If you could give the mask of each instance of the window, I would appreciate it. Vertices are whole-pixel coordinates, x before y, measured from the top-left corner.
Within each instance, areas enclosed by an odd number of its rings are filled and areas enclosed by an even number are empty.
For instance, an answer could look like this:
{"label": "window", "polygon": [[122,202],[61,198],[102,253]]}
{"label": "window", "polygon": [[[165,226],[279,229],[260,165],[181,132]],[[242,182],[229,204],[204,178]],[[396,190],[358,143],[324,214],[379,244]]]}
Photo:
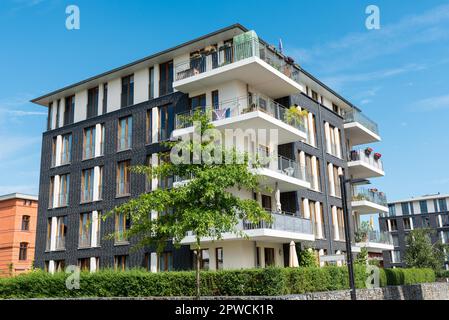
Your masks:
{"label": "window", "polygon": [[55,128],[59,128],[60,124],[60,100],[57,101],[56,112],[56,123]]}
{"label": "window", "polygon": [[107,113],[108,95],[108,83],[104,83],[103,86],[103,100],[102,113],[105,114]]}
{"label": "window", "polygon": [[[318,159],[307,154],[305,156],[305,167],[306,179],[310,179],[311,183],[311,187],[316,191],[321,191],[321,179],[320,174],[321,176],[320,168],[320,164],[319,159]],[[313,179],[314,175],[313,167],[313,163],[315,160],[316,167],[317,173],[316,171],[317,177],[317,179]]]}
{"label": "window", "polygon": [[119,119],[118,128],[118,151],[126,150],[131,148],[132,144],[132,118],[133,117],[130,116]]}
{"label": "window", "polygon": [[159,87],[159,96],[162,96],[173,92],[173,86],[172,88],[173,78],[173,61],[168,61],[170,62],[163,63],[159,65],[160,73],[159,71],[160,76]]}
{"label": "window", "polygon": [[114,264],[115,270],[122,271],[124,271],[128,269],[128,256],[126,255],[118,255],[114,257]]}
{"label": "window", "polygon": [[223,268],[223,248],[220,247],[215,249],[216,263],[216,270],[222,270]]}
{"label": "window", "polygon": [[83,159],[89,159],[94,157],[95,155],[95,143],[96,137],[95,139],[96,132],[96,128],[97,127],[94,126],[87,128],[84,129],[83,148]]}
{"label": "window", "polygon": [[396,216],[396,209],[395,204],[390,204],[388,205],[389,211],[389,215],[392,216]]}
{"label": "window", "polygon": [[92,221],[92,214],[90,213],[82,213],[81,215],[80,213],[79,230],[79,240],[78,247],[82,248],[91,247],[91,243]]}
{"label": "window", "polygon": [[265,262],[265,267],[275,266],[275,253],[274,248],[264,248]]}
{"label": "window", "polygon": [[168,140],[173,130],[174,120],[174,114],[173,105],[169,104],[164,106],[159,107],[159,141],[161,141]]}
{"label": "window", "polygon": [[94,168],[92,168],[88,169],[82,170],[81,185],[81,202],[92,202],[93,200],[93,193],[94,173]]}
{"label": "window", "polygon": [[206,102],[206,96],[207,95],[203,94],[190,98],[189,99],[189,104],[190,110],[195,111],[200,110],[204,111],[205,110]]}
{"label": "window", "polygon": [[78,259],[78,267],[79,267],[81,271],[89,271],[90,269],[90,258],[80,258],[82,259]]}
{"label": "window", "polygon": [[396,250],[392,251],[391,252],[391,262],[394,263],[400,263],[400,251]]}
{"label": "window", "polygon": [[[319,213],[316,209],[316,203],[318,202],[308,200],[308,204],[309,202],[309,206],[310,220],[312,221],[312,225],[315,237],[318,239],[324,239],[325,237],[324,230],[325,226],[323,213],[323,207],[322,203],[319,203],[320,208],[320,212]],[[304,214],[304,199],[302,199],[301,204],[301,210]]]}
{"label": "window", "polygon": [[439,206],[439,212],[443,212],[448,211],[447,206],[447,204],[446,199],[440,199],[438,200]]}
{"label": "window", "polygon": [[57,155],[56,151],[57,147],[57,137],[53,137],[52,142],[52,152],[51,163],[51,167],[55,167],[56,165],[56,161]]}
{"label": "window", "polygon": [[217,90],[215,90],[211,92],[212,102],[213,109],[219,109],[219,91]]}
{"label": "window", "polygon": [[[145,176],[145,191],[148,192],[152,191],[152,178],[147,176]],[[151,168],[152,164],[152,156],[150,155],[148,155],[146,159],[146,165]]]}
{"label": "window", "polygon": [[399,247],[399,236],[397,234],[393,234],[395,235],[392,235],[393,244],[395,247]]}
{"label": "window", "polygon": [[209,263],[210,259],[209,254],[209,249],[201,249],[200,252],[200,269],[203,270],[209,270]]}
{"label": "window", "polygon": [[130,76],[124,77],[122,79],[122,83],[121,104],[121,108],[133,105],[134,97],[134,76],[132,75],[128,75]]}
{"label": "window", "polygon": [[62,136],[62,141],[61,160],[61,165],[69,164],[71,162],[71,158],[72,138],[72,134],[66,134]]}
{"label": "window", "polygon": [[100,166],[99,169],[98,189],[98,198],[94,200],[102,200],[103,198],[103,166]]}
{"label": "window", "polygon": [[330,146],[330,150],[327,150],[328,153],[332,155],[337,157],[341,157],[340,151],[341,149],[339,144],[340,144],[341,139],[340,134],[340,130],[337,128],[331,125],[329,125],[329,136],[326,136],[326,139],[329,139],[328,144],[326,144]]}
{"label": "window", "polygon": [[164,252],[159,255],[158,263],[159,262],[158,270],[162,272],[165,271],[172,271],[173,269],[173,261],[172,252]]}
{"label": "window", "polygon": [[428,213],[427,202],[426,200],[421,200],[420,202],[419,200],[420,212],[421,213]]}
{"label": "window", "polygon": [[316,138],[315,140],[316,134],[316,123],[315,116],[313,113],[311,121],[308,121],[307,131],[307,139],[306,141],[308,144],[316,147]]}
{"label": "window", "polygon": [[50,102],[48,108],[47,125],[47,130],[51,130],[52,128],[52,124],[53,116],[52,118],[53,108],[53,102]]}
{"label": "window", "polygon": [[75,98],[74,94],[73,96],[68,97],[65,99],[64,118],[64,125],[72,124],[74,120],[75,99]]}
{"label": "window", "polygon": [[64,250],[65,248],[65,241],[67,233],[67,216],[62,216],[64,217],[58,217],[57,219],[57,223],[56,242],[56,250]]}
{"label": "window", "polygon": [[[339,208],[337,208],[337,216],[336,214],[337,221],[333,221],[333,225],[338,227],[338,234],[339,238],[335,237],[335,240],[345,240],[345,231],[344,218],[344,214],[343,209]],[[337,230],[334,230],[334,236],[336,236],[335,231]],[[333,219],[334,219],[333,215],[332,218]]]}
{"label": "window", "polygon": [[117,244],[124,243],[128,244],[128,240],[126,237],[126,231],[129,230],[131,222],[129,217],[123,213],[117,213],[115,217],[115,243]]}
{"label": "window", "polygon": [[146,118],[146,142],[147,144],[151,144],[152,142],[152,109],[148,110],[147,109]]}
{"label": "window", "polygon": [[[169,189],[173,187],[173,180],[174,180],[172,176],[166,176],[162,177],[159,177],[158,182],[158,187],[162,189]],[[169,154],[167,153],[160,155],[159,159],[159,163],[160,165],[166,162],[170,161]]]}
{"label": "window", "polygon": [[131,161],[128,160],[124,161],[118,162],[117,167],[117,181],[116,192],[117,196],[129,195],[130,193],[130,172],[129,170],[130,166],[130,162]]}
{"label": "window", "polygon": [[265,195],[262,194],[261,199],[262,203],[261,204],[263,209],[264,209],[269,212],[272,212],[272,201],[271,196]]}
{"label": "window", "polygon": [[430,217],[428,216],[423,216],[422,219],[422,227],[425,228],[430,228]]}
{"label": "window", "polygon": [[390,222],[390,230],[388,231],[396,231],[398,230],[397,225],[397,220],[395,219],[391,219],[389,220]]}
{"label": "window", "polygon": [[341,188],[340,177],[338,173],[338,168],[334,166],[333,169],[334,180],[335,188],[335,193],[336,197],[342,198],[341,197]]}
{"label": "window", "polygon": [[60,186],[59,199],[58,206],[60,207],[67,206],[69,202],[69,190],[70,178],[70,174],[65,174],[60,176]]}
{"label": "window", "polygon": [[47,226],[46,243],[46,251],[50,251],[51,249],[51,230],[52,218],[48,218],[47,221]]}
{"label": "window", "polygon": [[154,86],[155,85],[154,80],[154,67],[151,67],[149,70],[149,99],[153,99],[155,97],[154,92],[155,94],[154,89],[155,89]]}
{"label": "window", "polygon": [[22,223],[21,230],[24,231],[29,231],[30,221],[30,216],[26,215],[25,215],[23,216],[22,217]]}
{"label": "window", "polygon": [[24,242],[21,242],[20,244],[19,255],[19,259],[20,261],[24,261],[27,260],[27,255],[28,243]]}
{"label": "window", "polygon": [[97,116],[98,114],[98,103],[99,93],[99,89],[100,88],[97,87],[90,89],[88,91],[87,116],[87,118],[91,118]]}
{"label": "window", "polygon": [[446,214],[442,215],[440,215],[441,219],[440,227],[448,227],[449,225],[449,216]]}
{"label": "window", "polygon": [[55,191],[54,184],[54,177],[52,177],[50,178],[49,189],[49,199],[48,208],[53,208],[54,204],[54,195]]}
{"label": "window", "polygon": [[401,203],[402,214],[404,215],[408,215],[410,214],[409,207],[409,203],[407,202],[403,203]]}
{"label": "window", "polygon": [[404,218],[403,220],[404,226],[404,230],[410,230],[411,228],[411,223],[410,218]]}
{"label": "window", "polygon": [[313,90],[311,90],[312,95],[312,99],[318,102],[318,96],[317,92],[316,92]]}

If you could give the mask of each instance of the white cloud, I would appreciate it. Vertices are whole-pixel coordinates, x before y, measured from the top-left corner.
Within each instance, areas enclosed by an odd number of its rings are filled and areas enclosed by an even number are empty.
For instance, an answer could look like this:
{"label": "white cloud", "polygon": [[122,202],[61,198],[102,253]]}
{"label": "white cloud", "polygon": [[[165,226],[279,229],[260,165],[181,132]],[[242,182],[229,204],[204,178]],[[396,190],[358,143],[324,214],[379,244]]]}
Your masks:
{"label": "white cloud", "polygon": [[436,110],[449,109],[449,94],[445,95],[443,95],[426,98],[418,101],[412,105],[413,110],[418,111],[432,111]]}

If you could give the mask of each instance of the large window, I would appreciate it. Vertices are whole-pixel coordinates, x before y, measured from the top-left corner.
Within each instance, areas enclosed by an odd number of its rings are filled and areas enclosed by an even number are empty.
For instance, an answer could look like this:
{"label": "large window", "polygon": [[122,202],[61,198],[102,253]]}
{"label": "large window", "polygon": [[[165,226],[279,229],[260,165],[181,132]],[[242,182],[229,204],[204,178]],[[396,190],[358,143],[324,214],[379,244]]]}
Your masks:
{"label": "large window", "polygon": [[91,118],[97,116],[98,114],[98,106],[99,88],[97,87],[90,89],[88,91],[87,116],[87,118]]}
{"label": "large window", "polygon": [[124,161],[118,162],[117,167],[117,181],[116,192],[117,196],[122,196],[131,194],[130,193],[130,172],[129,170],[130,166],[130,162],[131,161],[128,160]]}
{"label": "large window", "polygon": [[428,213],[427,201],[425,200],[421,200],[420,202],[419,200],[420,212],[421,213]]}
{"label": "large window", "polygon": [[78,267],[79,267],[81,271],[90,271],[90,258],[80,258],[82,259],[78,259]]}
{"label": "large window", "polygon": [[439,212],[446,212],[447,210],[447,204],[446,199],[440,199],[438,200],[439,206]]}
{"label": "large window", "polygon": [[21,242],[20,244],[19,255],[19,259],[20,261],[24,261],[27,260],[27,255],[28,243],[24,242]]}
{"label": "large window", "polygon": [[92,202],[93,200],[93,196],[94,172],[94,168],[90,168],[88,169],[82,170],[81,193],[81,202]]}
{"label": "large window", "polygon": [[163,63],[159,65],[160,71],[159,92],[159,96],[162,96],[173,92],[173,61],[168,61],[170,62]]}
{"label": "large window", "polygon": [[395,204],[390,204],[388,205],[389,211],[389,215],[392,216],[396,216],[396,209]]}
{"label": "large window", "polygon": [[159,107],[159,141],[168,140],[173,130],[174,124],[174,110],[173,105],[169,104],[164,106]]}
{"label": "large window", "polygon": [[264,248],[265,263],[265,267],[275,266],[275,252],[274,248]]}
{"label": "large window", "polygon": [[79,242],[78,246],[81,248],[91,247],[92,220],[92,214],[90,213],[82,213],[81,215],[80,213],[79,230]]}
{"label": "large window", "polygon": [[22,217],[22,221],[21,230],[24,231],[29,231],[30,223],[30,217],[29,215],[25,215],[23,216]]}
{"label": "large window", "polygon": [[405,215],[409,215],[410,213],[409,207],[409,203],[407,202],[403,203],[401,203],[402,214]]}
{"label": "large window", "polygon": [[128,240],[126,236],[126,231],[129,230],[131,221],[129,217],[123,213],[117,213],[115,217],[115,243],[117,244],[124,243],[128,243]]}
{"label": "large window", "polygon": [[392,251],[391,252],[391,262],[394,263],[400,263],[401,259],[400,255],[400,251],[396,250]]}
{"label": "large window", "polygon": [[67,216],[62,216],[64,217],[58,217],[57,220],[57,224],[56,243],[56,250],[64,250],[65,248],[66,239],[67,231]]}
{"label": "large window", "polygon": [[66,134],[62,136],[62,141],[61,160],[61,165],[69,164],[71,161],[72,138],[72,135],[70,134]]}
{"label": "large window", "polygon": [[328,153],[333,155],[337,157],[341,157],[340,150],[341,150],[340,145],[341,138],[340,137],[340,131],[335,128],[334,126],[330,125],[329,126],[329,136],[326,136],[326,139],[329,139],[328,144],[330,146],[330,150],[327,150]]}
{"label": "large window", "polygon": [[69,188],[70,182],[70,174],[65,174],[60,176],[60,182],[59,199],[58,206],[60,207],[67,206],[69,203],[69,192],[70,186]]}
{"label": "large window", "polygon": [[83,159],[89,159],[94,157],[95,155],[95,142],[96,128],[97,127],[94,126],[87,128],[84,129],[83,148]]}
{"label": "large window", "polygon": [[148,144],[152,143],[152,127],[153,129],[152,122],[153,117],[152,114],[152,109],[148,109],[146,115],[146,143]]}
{"label": "large window", "polygon": [[122,79],[122,85],[121,104],[121,108],[133,105],[134,97],[134,76],[132,75],[128,75],[130,76],[124,77]]}
{"label": "large window", "polygon": [[388,231],[397,231],[398,229],[397,224],[397,220],[395,219],[391,219],[389,220],[390,224],[390,230]]}
{"label": "large window", "polygon": [[164,252],[159,255],[159,265],[158,267],[159,271],[172,271],[173,269],[173,257],[172,252]]}
{"label": "large window", "polygon": [[63,124],[65,125],[72,124],[74,120],[75,99],[75,98],[74,94],[73,96],[67,97],[65,100],[64,116],[64,120]]}
{"label": "large window", "polygon": [[189,97],[189,102],[190,110],[195,111],[200,110],[204,111],[204,110],[206,106],[206,96],[207,95],[203,94],[190,98]]}
{"label": "large window", "polygon": [[108,95],[108,83],[104,83],[103,86],[103,100],[102,113],[105,114],[107,113]]}
{"label": "large window", "polygon": [[53,102],[50,102],[48,108],[47,125],[47,130],[51,130],[52,129],[53,113]]}
{"label": "large window", "polygon": [[126,150],[131,148],[132,144],[132,118],[133,117],[130,116],[122,118],[119,119],[118,128],[118,151]]}
{"label": "large window", "polygon": [[200,269],[203,270],[209,270],[210,257],[209,254],[209,249],[201,249],[200,252]]}

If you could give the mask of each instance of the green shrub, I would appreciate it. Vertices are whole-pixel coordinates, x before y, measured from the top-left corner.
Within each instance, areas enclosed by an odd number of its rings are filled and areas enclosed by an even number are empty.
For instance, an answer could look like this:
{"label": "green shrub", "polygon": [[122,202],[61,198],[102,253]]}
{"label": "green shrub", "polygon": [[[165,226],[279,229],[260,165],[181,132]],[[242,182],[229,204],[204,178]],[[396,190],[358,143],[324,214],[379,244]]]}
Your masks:
{"label": "green shrub", "polygon": [[[11,278],[0,279],[0,298],[85,297],[127,297],[150,296],[195,296],[195,272],[188,271],[152,273],[139,269],[134,269],[124,272],[116,272],[112,270],[104,270],[94,273],[82,272],[80,276],[80,288],[72,290],[66,289],[66,280],[68,275],[64,273],[49,274],[38,270]],[[201,294],[218,296],[253,295],[270,295],[299,294],[311,292],[348,289],[349,285],[347,267],[328,266],[321,268],[316,267],[292,268],[276,268],[214,271],[207,271],[201,272]],[[380,286],[431,282],[435,280],[435,273],[430,269],[380,269]],[[367,277],[365,266],[356,265],[354,269],[356,288],[364,288]]]}

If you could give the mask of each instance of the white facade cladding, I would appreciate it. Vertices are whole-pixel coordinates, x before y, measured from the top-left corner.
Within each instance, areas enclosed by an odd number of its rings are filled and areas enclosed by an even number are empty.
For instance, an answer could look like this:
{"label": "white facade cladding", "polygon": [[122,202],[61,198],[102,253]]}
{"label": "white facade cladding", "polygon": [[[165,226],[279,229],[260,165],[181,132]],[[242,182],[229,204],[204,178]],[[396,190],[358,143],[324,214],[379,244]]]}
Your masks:
{"label": "white facade cladding", "polygon": [[[44,137],[52,141],[52,163],[43,169],[51,181],[42,190],[49,207],[39,213],[43,218],[68,212],[74,215],[89,214],[92,224],[87,248],[74,248],[78,255],[65,257],[60,238],[61,228],[78,229],[78,222],[69,219],[66,225],[51,218],[50,249],[59,252],[61,259],[56,260],[38,247],[38,264],[45,262],[49,271],[56,271],[67,262],[94,271],[101,267],[127,268],[139,261],[151,272],[175,269],[182,259],[183,268],[191,262],[190,252],[195,238],[189,233],[183,241],[184,255],[181,259],[172,246],[162,253],[147,250],[144,257],[136,257],[128,251],[129,241],[114,241],[113,245],[102,246],[101,230],[125,230],[129,221],[117,217],[105,228],[101,227],[100,213],[144,192],[151,192],[167,182],[155,178],[147,182],[127,173],[128,167],[137,164],[160,165],[159,153],[161,141],[192,134],[193,127],[181,119],[197,107],[213,109],[211,121],[222,133],[232,128],[238,149],[271,157],[270,161],[257,171],[264,186],[271,190],[256,193],[246,190],[231,190],[237,196],[258,201],[273,217],[273,223],[252,224],[247,221],[239,221],[238,227],[248,238],[226,233],[222,240],[202,239],[202,263],[210,269],[285,266],[289,251],[288,244],[293,241],[303,248],[312,243],[321,266],[325,264],[325,255],[333,256],[344,251],[344,231],[339,176],[344,174],[349,178],[369,178],[384,175],[382,160],[376,151],[350,150],[356,146],[381,140],[376,124],[364,116],[356,107],[312,76],[286,56],[240,25],[230,27],[38,98],[32,101],[49,108],[48,130]],[[352,185],[350,192],[353,220],[350,225],[358,232],[362,215],[386,211],[385,197],[373,189],[361,190]],[[357,246],[364,246],[377,255],[381,247],[373,237],[359,238]],[[303,112],[302,121],[290,120],[286,115],[291,107]],[[268,138],[264,141],[252,139],[251,132],[266,131]],[[159,213],[151,212],[151,218],[156,219]],[[71,250],[78,244],[66,243]],[[97,251],[86,252],[95,247]]]}

